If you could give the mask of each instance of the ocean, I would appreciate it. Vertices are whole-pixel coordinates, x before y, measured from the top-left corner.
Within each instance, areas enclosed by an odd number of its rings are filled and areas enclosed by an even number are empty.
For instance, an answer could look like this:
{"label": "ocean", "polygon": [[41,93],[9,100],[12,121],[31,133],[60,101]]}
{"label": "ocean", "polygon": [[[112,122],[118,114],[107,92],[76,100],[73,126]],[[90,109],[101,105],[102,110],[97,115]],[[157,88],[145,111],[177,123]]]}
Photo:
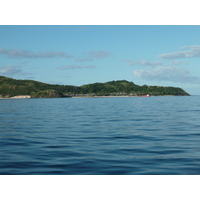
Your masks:
{"label": "ocean", "polygon": [[3,175],[200,175],[200,96],[160,96],[158,97],[120,97],[106,98],[102,97],[94,98],[60,98],[38,99],[0,99],[0,174]]}

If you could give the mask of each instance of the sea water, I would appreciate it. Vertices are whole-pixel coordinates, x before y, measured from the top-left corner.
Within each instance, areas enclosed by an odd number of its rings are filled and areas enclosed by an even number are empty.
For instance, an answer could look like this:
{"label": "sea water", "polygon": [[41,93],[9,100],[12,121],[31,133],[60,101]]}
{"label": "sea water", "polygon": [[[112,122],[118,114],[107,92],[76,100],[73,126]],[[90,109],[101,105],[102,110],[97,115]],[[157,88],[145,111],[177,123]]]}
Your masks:
{"label": "sea water", "polygon": [[0,174],[17,175],[44,175],[48,174],[63,175],[147,175],[186,175],[184,174],[196,175],[200,175],[200,96],[165,96],[161,97],[144,97],[84,98],[22,99],[0,99]]}

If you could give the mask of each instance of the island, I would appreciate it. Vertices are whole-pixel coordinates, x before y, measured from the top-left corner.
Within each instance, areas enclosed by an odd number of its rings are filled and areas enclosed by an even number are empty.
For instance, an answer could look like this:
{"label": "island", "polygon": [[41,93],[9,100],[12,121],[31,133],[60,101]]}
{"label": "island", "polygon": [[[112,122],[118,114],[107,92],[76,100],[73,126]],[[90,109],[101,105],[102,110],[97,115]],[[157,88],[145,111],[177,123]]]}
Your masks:
{"label": "island", "polygon": [[81,86],[63,85],[42,83],[42,82],[31,80],[19,80],[2,76],[0,76],[0,98],[58,98],[63,97],[61,98],[74,97],[107,97],[130,96],[141,96],[145,95],[154,96],[169,96],[167,95],[176,96],[191,96],[187,92],[182,89],[178,87],[165,86],[150,86],[144,85],[140,86],[135,84],[132,82],[124,80],[112,81],[104,83],[94,83]]}

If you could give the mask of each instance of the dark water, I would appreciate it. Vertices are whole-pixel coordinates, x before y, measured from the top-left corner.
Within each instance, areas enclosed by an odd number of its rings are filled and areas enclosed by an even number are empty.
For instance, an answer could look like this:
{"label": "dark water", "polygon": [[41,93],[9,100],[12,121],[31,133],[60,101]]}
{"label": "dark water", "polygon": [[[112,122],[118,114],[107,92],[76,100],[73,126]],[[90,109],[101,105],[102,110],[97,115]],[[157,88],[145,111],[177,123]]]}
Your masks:
{"label": "dark water", "polygon": [[142,97],[92,98],[24,99],[4,99],[0,100],[0,174],[58,174],[70,174],[74,175],[83,174],[87,175],[94,174],[113,174],[132,175],[137,174],[141,175],[146,174],[153,175],[157,174],[162,175],[166,174],[171,175],[185,174],[196,175],[200,174],[200,96],[191,96],[189,97],[156,97],[146,98]]}

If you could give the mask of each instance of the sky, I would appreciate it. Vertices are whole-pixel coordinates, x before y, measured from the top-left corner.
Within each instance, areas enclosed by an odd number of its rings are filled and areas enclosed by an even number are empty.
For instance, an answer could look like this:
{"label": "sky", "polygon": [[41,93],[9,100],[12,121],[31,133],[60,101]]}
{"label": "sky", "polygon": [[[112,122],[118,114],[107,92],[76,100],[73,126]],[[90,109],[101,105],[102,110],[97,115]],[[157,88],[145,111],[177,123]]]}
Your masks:
{"label": "sky", "polygon": [[182,88],[191,95],[200,95],[200,26],[196,25],[6,25],[0,25],[0,75],[17,79],[29,79],[47,83],[56,84],[81,86],[81,85],[99,82],[106,82],[116,80],[124,80],[131,81],[139,85],[173,86]]}

